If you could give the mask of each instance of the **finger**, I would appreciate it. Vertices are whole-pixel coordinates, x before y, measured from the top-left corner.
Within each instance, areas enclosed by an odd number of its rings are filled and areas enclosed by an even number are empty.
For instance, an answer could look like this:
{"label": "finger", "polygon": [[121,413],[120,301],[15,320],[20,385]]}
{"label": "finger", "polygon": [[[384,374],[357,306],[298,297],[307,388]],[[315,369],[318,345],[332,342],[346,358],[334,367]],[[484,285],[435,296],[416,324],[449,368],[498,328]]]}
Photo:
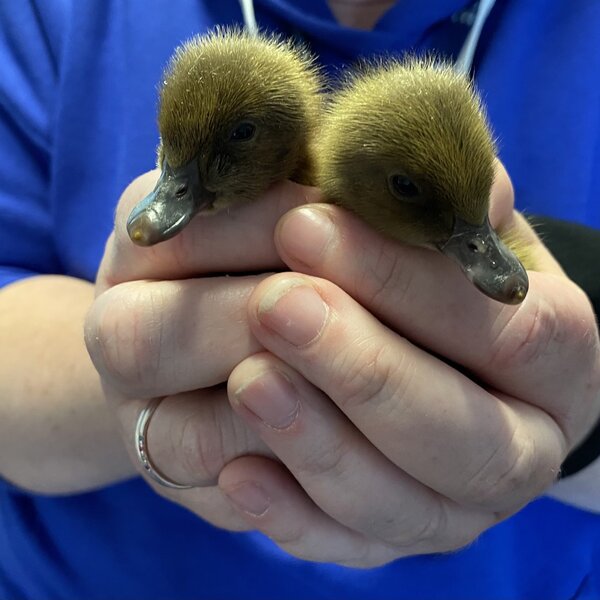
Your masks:
{"label": "finger", "polygon": [[180,234],[165,242],[149,248],[136,246],[129,238],[126,228],[127,218],[135,204],[152,190],[156,182],[159,172],[155,170],[136,179],[125,191],[117,207],[114,232],[109,239],[101,268],[99,280],[108,287],[124,281],[144,279],[180,279],[201,274],[225,272],[240,272],[274,270],[282,265],[274,247],[272,232],[279,217],[293,207],[318,200],[318,190],[287,181],[274,186],[258,201],[210,216],[198,215]]}
{"label": "finger", "polygon": [[254,333],[263,346],[286,362],[332,399],[367,438],[395,464],[421,482],[455,501],[503,512],[527,500],[551,484],[566,453],[564,437],[558,426],[545,412],[517,401],[502,402],[458,371],[392,332],[341,290],[327,281],[294,274],[281,274],[270,277],[258,285],[249,302],[249,321]]}
{"label": "finger", "polygon": [[[146,435],[146,447],[153,467],[169,480],[184,485],[207,487],[216,485],[218,476],[223,467],[234,458],[247,454],[260,454],[272,457],[272,453],[260,439],[232,410],[224,386],[165,397],[161,400],[148,423]],[[135,447],[134,432],[137,419],[142,408],[147,405],[147,401],[126,401],[113,400],[126,439]],[[132,456],[138,456],[133,450]]]}
{"label": "finger", "polygon": [[162,486],[149,477],[137,456],[135,435],[136,423],[141,410],[148,404],[147,400],[128,400],[105,385],[106,396],[114,411],[132,462],[145,480],[159,495],[182,505],[213,525],[234,531],[244,531],[250,528],[228,501],[216,484],[220,470],[231,460],[246,453],[272,455],[266,446],[232,412],[224,388],[216,388],[165,398],[156,409],[149,422],[146,435],[146,449],[152,465],[167,480],[183,485],[197,486],[189,489],[175,489]]}
{"label": "finger", "polygon": [[291,475],[275,462],[256,457],[245,457],[233,461],[223,470],[219,479],[219,486],[249,525],[261,531],[288,553],[300,559],[318,562],[327,562],[362,568],[380,565],[398,557],[398,553],[380,543],[370,542],[360,535],[346,528],[321,511],[306,495]]}
{"label": "finger", "polygon": [[412,554],[453,550],[473,540],[480,532],[496,523],[497,519],[493,513],[463,508],[441,496],[403,472],[377,450],[324,395],[292,369],[271,354],[263,353],[248,358],[233,371],[228,384],[232,405],[287,467],[311,499],[326,513],[352,530],[397,548],[409,549]]}
{"label": "finger", "polygon": [[[599,357],[589,349],[597,346],[597,331],[593,311],[584,293],[558,271],[550,273],[530,272],[530,287],[528,296],[520,306],[507,306],[491,300],[476,290],[447,258],[430,250],[402,245],[381,236],[352,215],[334,206],[316,205],[295,210],[285,216],[278,227],[276,238],[280,253],[290,268],[331,280],[391,327],[416,343],[468,369],[488,385],[542,407],[558,421],[572,446],[587,428],[588,408],[600,386],[592,379]],[[571,377],[575,368],[581,376]],[[582,401],[572,403],[574,396]]]}
{"label": "finger", "polygon": [[[167,480],[184,485],[199,485],[189,489],[175,489],[162,486],[149,477],[141,464],[136,451],[137,440],[135,436],[136,423],[141,410],[148,404],[147,400],[130,400],[120,396],[118,392],[103,384],[107,399],[114,412],[132,463],[146,482],[158,494],[187,508],[209,523],[233,531],[244,531],[250,528],[231,505],[218,487],[214,484],[220,470],[232,456],[242,455],[247,452],[260,453],[270,453],[252,432],[236,421],[223,390],[202,390],[195,394],[165,399],[166,406],[159,405],[148,424],[146,439],[146,448],[152,464]],[[228,440],[219,446],[222,456],[213,447],[223,440]]]}
{"label": "finger", "polygon": [[221,277],[178,281],[130,282],[113,287],[96,300],[86,320],[85,340],[92,360],[103,379],[129,397],[158,397],[212,386],[225,381],[233,367],[245,357],[261,348],[249,330],[246,313],[247,299],[261,277]]}
{"label": "finger", "polygon": [[501,161],[496,158],[495,165],[495,171],[494,182],[491,190],[490,197],[489,215],[492,226],[497,229],[503,229],[511,226],[514,209],[514,189],[510,178],[506,169]]}

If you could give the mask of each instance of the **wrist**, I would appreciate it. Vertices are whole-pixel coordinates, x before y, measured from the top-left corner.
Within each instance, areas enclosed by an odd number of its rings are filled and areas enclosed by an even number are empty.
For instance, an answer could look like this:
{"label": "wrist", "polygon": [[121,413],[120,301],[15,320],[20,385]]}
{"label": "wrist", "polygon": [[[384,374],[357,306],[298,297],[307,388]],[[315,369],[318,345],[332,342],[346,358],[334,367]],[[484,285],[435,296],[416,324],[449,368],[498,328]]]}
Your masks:
{"label": "wrist", "polygon": [[134,473],[105,404],[99,378],[87,354],[83,340],[83,320],[93,298],[93,284],[73,278],[52,276],[37,276],[7,286],[0,293],[0,474],[16,486],[42,493],[69,493],[81,491],[116,481]]}

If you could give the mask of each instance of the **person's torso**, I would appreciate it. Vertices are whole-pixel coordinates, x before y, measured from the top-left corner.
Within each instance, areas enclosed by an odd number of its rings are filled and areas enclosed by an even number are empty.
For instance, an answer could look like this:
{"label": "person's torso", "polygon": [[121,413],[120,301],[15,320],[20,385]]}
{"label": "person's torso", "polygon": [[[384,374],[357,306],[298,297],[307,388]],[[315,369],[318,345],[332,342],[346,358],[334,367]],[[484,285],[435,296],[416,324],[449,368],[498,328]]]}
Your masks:
{"label": "person's torso", "polygon": [[[600,532],[600,518],[548,500],[537,500],[517,515],[488,532],[468,548],[453,554],[411,558],[369,572],[305,563],[288,557],[259,534],[235,534],[214,529],[180,508],[161,499],[139,481],[81,496],[49,499],[8,491],[1,491],[0,588],[6,598],[192,598],[297,599],[338,598],[554,599],[571,597],[593,583],[592,555]],[[57,256],[65,274],[94,280],[120,193],[133,177],[153,167],[158,136],[155,122],[158,83],[169,55],[181,41],[216,24],[242,24],[237,0],[216,3],[193,0],[153,1],[91,0],[70,5],[58,64],[60,87],[53,110],[53,131],[49,197]],[[518,208],[600,226],[600,207],[597,199],[599,165],[600,52],[593,52],[600,29],[600,8],[589,2],[499,0],[485,28],[474,63],[476,81],[483,94],[503,159],[514,181]],[[311,0],[295,10],[291,0],[257,0],[258,24],[304,40],[335,75],[339,67],[377,52],[399,53],[412,46],[418,51],[436,48],[456,54],[468,30],[468,13],[456,12],[470,3],[454,0],[425,3],[405,0],[391,10],[372,33],[343,30],[336,26],[323,1]]]}

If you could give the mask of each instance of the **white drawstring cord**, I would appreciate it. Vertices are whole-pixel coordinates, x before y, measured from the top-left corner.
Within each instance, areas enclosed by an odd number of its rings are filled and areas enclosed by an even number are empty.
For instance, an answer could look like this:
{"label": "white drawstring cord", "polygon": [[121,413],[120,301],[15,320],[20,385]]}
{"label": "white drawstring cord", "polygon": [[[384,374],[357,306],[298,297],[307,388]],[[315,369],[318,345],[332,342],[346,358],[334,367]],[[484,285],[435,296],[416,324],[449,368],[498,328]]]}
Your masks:
{"label": "white drawstring cord", "polygon": [[[474,56],[480,37],[483,27],[494,5],[496,0],[480,0],[477,8],[477,12],[470,30],[466,38],[455,64],[456,69],[464,73],[469,73],[473,62]],[[246,29],[253,35],[258,35],[258,26],[256,20],[253,0],[239,0]]]}
{"label": "white drawstring cord", "polygon": [[248,31],[251,35],[258,35],[258,26],[256,20],[253,0],[239,0],[242,11],[245,26]]}
{"label": "white drawstring cord", "polygon": [[455,66],[458,71],[468,74],[472,66],[475,53],[483,27],[494,5],[496,0],[480,0],[474,21],[456,61]]}

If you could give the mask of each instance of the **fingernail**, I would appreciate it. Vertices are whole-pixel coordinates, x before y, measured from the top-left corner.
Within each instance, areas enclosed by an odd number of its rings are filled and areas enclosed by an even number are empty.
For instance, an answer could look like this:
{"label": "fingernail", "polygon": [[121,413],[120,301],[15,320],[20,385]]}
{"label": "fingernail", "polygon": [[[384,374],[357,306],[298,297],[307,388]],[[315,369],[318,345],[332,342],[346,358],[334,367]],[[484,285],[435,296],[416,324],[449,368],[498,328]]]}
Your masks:
{"label": "fingernail", "polygon": [[299,400],[295,388],[290,380],[282,374],[276,371],[266,371],[253,380],[239,388],[235,393],[235,399],[269,427],[277,429],[284,429],[290,426],[295,420],[299,410]]}
{"label": "fingernail", "polygon": [[315,289],[307,285],[304,280],[296,278],[284,278],[275,283],[263,297],[259,304],[258,317],[262,324],[278,334],[290,343],[296,346],[303,346],[318,337],[325,323],[328,312],[328,307]]}
{"label": "fingernail", "polygon": [[335,225],[325,211],[313,208],[301,208],[292,212],[285,217],[279,230],[279,241],[285,251],[291,256],[308,266],[312,267],[318,265],[334,238]]}
{"label": "fingernail", "polygon": [[262,516],[269,509],[271,501],[263,488],[259,484],[252,482],[244,482],[229,490],[224,492],[227,496],[238,509],[253,516]]}

